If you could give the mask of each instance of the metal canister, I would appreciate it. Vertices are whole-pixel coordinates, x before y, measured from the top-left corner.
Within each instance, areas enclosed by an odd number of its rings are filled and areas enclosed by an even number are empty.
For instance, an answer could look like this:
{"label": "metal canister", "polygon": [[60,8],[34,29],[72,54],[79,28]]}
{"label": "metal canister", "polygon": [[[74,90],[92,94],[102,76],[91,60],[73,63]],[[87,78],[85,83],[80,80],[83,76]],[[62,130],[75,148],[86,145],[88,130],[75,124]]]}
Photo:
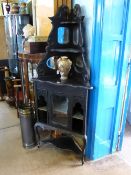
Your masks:
{"label": "metal canister", "polygon": [[30,106],[22,106],[18,109],[20,121],[21,131],[23,146],[25,148],[34,148],[32,147],[36,146],[36,142],[34,128],[34,119],[32,109]]}

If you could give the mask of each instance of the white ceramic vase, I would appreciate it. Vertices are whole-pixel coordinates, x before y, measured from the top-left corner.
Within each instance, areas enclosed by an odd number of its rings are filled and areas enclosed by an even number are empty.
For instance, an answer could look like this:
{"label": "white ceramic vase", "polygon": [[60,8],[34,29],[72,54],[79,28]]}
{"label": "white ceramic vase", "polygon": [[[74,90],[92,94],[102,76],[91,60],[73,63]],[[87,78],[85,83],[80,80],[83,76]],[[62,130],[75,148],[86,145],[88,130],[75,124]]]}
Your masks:
{"label": "white ceramic vase", "polygon": [[61,76],[61,80],[67,80],[68,79],[68,75],[70,71],[72,63],[73,62],[69,59],[67,58],[69,57],[63,56],[61,57],[57,60],[57,62],[58,70]]}

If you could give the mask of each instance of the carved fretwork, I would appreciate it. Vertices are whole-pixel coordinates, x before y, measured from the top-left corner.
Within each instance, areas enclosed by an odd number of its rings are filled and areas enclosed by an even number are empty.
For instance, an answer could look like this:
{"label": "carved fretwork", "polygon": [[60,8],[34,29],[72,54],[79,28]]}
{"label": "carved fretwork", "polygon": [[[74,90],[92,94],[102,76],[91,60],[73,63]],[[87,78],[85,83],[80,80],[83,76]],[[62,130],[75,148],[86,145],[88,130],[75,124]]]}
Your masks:
{"label": "carved fretwork", "polygon": [[[87,64],[83,55],[83,41],[81,27],[84,17],[85,16],[81,16],[81,9],[79,5],[75,5],[74,9],[70,10],[66,5],[61,6],[55,16],[49,18],[51,21],[52,25],[52,29],[49,35],[48,40],[48,45],[46,48],[46,54],[42,61],[39,63],[38,68],[38,78],[44,80],[48,77],[54,77],[57,79],[61,78],[59,77],[61,76],[57,75],[57,71],[56,69],[52,69],[47,66],[47,61],[50,57],[54,57],[55,61],[56,60],[61,56],[67,56],[72,62],[73,63],[69,75],[69,79],[71,80],[76,79],[80,82],[84,83],[84,84],[88,83],[89,78],[88,75],[88,69]],[[60,33],[63,29],[63,35],[62,37],[62,33]],[[63,43],[61,43],[61,42],[61,37],[63,41]],[[59,40],[60,37],[60,42]]]}

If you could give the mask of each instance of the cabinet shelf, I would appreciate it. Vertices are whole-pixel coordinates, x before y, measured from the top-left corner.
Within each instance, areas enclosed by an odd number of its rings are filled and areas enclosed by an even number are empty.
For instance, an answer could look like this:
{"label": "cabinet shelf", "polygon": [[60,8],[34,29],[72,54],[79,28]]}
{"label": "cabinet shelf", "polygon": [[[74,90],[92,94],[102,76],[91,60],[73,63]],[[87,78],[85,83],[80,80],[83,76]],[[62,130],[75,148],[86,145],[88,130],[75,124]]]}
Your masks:
{"label": "cabinet shelf", "polygon": [[52,121],[52,123],[56,125],[60,125],[64,127],[67,127],[67,122],[68,122],[67,118],[65,118],[55,117]]}
{"label": "cabinet shelf", "polygon": [[59,48],[57,49],[50,49],[51,52],[56,52],[61,53],[65,52],[68,53],[72,53],[73,55],[73,53],[77,54],[83,52],[79,49],[69,48],[61,48],[63,49]]}
{"label": "cabinet shelf", "polygon": [[83,120],[84,118],[84,116],[82,114],[78,113],[75,114],[71,117],[79,120]]}
{"label": "cabinet shelf", "polygon": [[42,106],[44,107],[38,107],[38,110],[43,111],[47,111],[47,106]]}
{"label": "cabinet shelf", "polygon": [[79,21],[62,21],[61,24],[70,24],[68,25],[75,24],[79,24]]}

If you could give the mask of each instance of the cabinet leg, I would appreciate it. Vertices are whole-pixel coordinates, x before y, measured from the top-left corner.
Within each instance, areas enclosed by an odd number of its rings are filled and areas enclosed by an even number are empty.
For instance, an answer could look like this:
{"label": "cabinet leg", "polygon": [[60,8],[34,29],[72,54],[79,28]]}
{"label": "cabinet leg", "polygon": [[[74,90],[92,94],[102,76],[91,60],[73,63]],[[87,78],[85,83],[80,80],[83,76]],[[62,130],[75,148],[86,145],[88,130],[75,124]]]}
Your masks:
{"label": "cabinet leg", "polygon": [[85,137],[83,139],[83,143],[82,156],[82,166],[85,162],[85,151],[87,139],[86,134]]}
{"label": "cabinet leg", "polygon": [[83,166],[85,161],[84,156],[84,152],[82,152],[82,158],[81,162],[82,160],[82,164]]}
{"label": "cabinet leg", "polygon": [[37,147],[40,148],[40,135],[38,129],[39,126],[34,126],[35,133],[37,141]]}

